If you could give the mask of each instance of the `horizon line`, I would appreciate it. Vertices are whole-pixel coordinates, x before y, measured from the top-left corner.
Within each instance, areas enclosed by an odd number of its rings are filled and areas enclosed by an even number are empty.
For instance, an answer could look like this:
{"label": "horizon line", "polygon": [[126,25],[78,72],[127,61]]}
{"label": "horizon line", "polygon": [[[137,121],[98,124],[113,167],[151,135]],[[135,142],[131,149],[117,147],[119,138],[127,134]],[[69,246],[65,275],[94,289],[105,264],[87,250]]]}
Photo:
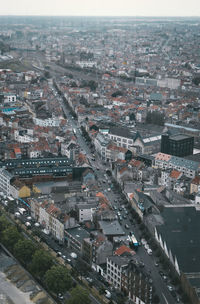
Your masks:
{"label": "horizon line", "polygon": [[43,15],[35,14],[31,15],[27,14],[3,14],[1,15],[0,13],[0,17],[121,17],[140,18],[200,18],[200,15],[49,15]]}

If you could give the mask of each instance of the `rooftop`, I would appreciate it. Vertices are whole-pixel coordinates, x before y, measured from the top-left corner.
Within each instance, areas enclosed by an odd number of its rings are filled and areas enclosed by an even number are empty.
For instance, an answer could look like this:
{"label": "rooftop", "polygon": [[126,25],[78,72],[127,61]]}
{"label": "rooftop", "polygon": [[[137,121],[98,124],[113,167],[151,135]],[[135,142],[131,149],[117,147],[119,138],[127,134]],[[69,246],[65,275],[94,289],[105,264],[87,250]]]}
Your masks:
{"label": "rooftop", "polygon": [[121,227],[118,221],[117,220],[115,221],[99,221],[100,230],[101,228],[103,233],[105,235],[124,235],[125,233]]}
{"label": "rooftop", "polygon": [[200,261],[199,257],[200,247],[199,235],[200,227],[200,212],[196,210],[196,208],[192,206],[190,207],[182,207],[170,207],[172,208],[165,207],[162,216],[164,220],[164,224],[160,226],[156,226],[158,231],[166,242],[168,249],[171,249],[172,255],[177,257],[178,263],[181,271],[188,273],[193,272],[200,272]]}

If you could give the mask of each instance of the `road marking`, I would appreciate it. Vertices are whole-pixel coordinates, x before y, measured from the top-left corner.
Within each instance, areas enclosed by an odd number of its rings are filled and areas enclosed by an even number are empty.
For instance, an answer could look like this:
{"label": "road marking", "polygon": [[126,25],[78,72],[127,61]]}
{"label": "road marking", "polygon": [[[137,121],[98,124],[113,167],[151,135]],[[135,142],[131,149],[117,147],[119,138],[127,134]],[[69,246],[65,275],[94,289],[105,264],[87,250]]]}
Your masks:
{"label": "road marking", "polygon": [[162,293],[164,299],[166,303],[166,304],[170,304],[169,303],[166,298],[164,294]]}

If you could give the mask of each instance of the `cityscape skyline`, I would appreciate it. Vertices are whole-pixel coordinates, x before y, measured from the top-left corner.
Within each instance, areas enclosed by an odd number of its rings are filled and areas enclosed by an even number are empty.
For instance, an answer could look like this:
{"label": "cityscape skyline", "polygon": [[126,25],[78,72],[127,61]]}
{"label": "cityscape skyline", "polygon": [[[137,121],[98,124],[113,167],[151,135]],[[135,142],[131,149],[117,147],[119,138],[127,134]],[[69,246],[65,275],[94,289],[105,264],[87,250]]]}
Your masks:
{"label": "cityscape skyline", "polygon": [[42,1],[36,0],[32,2],[20,0],[14,5],[12,0],[2,3],[0,15],[19,15],[23,16],[26,15],[35,16],[33,15],[42,16],[137,16],[162,17],[166,16],[183,17],[196,17],[200,16],[200,2],[196,0],[186,1],[175,0],[175,1],[170,0],[164,3],[157,0],[141,0],[140,2],[127,0],[116,3],[116,1],[110,0],[109,2],[105,0],[100,1],[96,0],[86,0],[84,1],[76,0],[70,3],[63,0],[58,0],[55,8],[55,2],[46,0]]}

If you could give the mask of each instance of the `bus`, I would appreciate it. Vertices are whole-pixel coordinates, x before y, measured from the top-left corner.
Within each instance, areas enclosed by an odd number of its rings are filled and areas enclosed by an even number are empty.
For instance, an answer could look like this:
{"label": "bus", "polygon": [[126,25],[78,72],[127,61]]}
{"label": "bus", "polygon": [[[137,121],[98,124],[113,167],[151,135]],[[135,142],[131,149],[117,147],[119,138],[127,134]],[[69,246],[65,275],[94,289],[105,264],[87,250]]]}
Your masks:
{"label": "bus", "polygon": [[136,251],[138,249],[139,245],[139,243],[133,233],[130,232],[130,235],[128,236],[129,246],[135,249]]}

